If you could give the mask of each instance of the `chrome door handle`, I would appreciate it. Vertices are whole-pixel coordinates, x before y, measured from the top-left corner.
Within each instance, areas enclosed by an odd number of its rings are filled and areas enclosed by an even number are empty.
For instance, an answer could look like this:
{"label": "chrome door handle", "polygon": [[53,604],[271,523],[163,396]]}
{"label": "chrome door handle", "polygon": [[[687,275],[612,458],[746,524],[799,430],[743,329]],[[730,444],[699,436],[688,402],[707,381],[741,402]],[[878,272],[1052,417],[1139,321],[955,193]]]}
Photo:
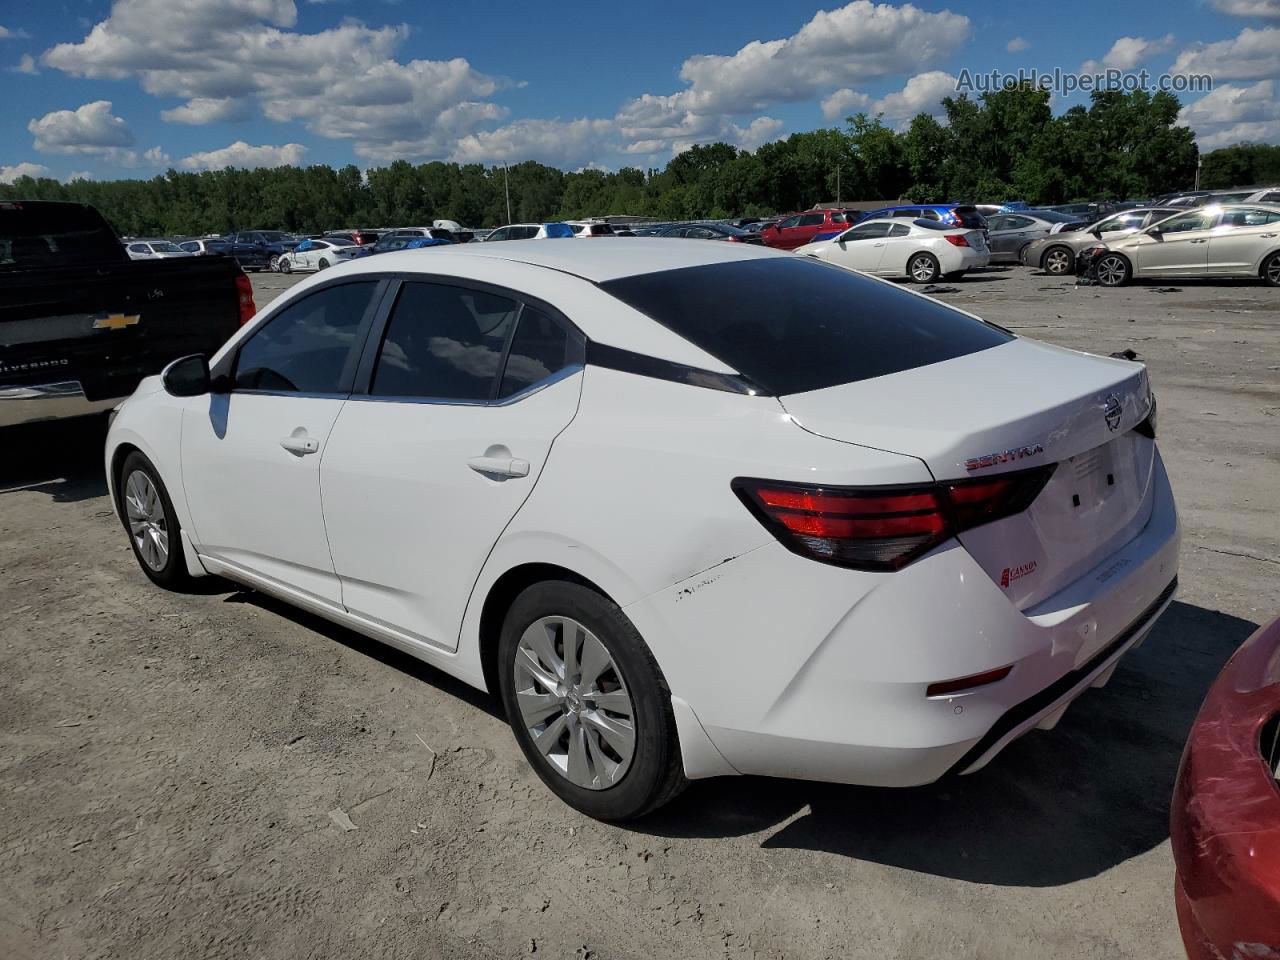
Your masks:
{"label": "chrome door handle", "polygon": [[468,459],[467,465],[477,472],[494,476],[510,477],[515,478],[529,476],[530,465],[527,460],[508,457],[499,457],[479,456]]}
{"label": "chrome door handle", "polygon": [[319,448],[318,440],[304,436],[289,436],[279,440],[281,447],[290,452],[301,456],[317,452]]}
{"label": "chrome door handle", "polygon": [[1194,239],[1189,242],[1195,244],[1207,243],[1207,238],[1202,238],[1200,239]]}
{"label": "chrome door handle", "polygon": [[881,247],[885,245],[884,242],[873,243],[873,247]]}

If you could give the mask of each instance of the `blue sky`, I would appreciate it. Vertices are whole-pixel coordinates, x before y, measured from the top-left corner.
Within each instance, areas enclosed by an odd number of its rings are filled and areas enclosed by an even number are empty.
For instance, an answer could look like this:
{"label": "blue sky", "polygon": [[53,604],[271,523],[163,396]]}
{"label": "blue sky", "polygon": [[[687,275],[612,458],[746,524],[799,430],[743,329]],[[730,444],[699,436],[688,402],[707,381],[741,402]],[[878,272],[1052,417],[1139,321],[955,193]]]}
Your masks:
{"label": "blue sky", "polygon": [[[1021,2],[813,3],[747,0],[629,3],[428,3],[409,0],[0,0],[0,182],[25,172],[57,177],[148,177],[164,170],[309,163],[380,165],[396,159],[495,163],[534,159],[566,168],[661,165],[691,143],[724,140],[749,148],[790,133],[838,123],[851,111],[881,112],[895,126],[919,111],[934,112],[961,72],[1116,69],[1208,73],[1215,83],[1212,93],[1183,95],[1183,119],[1197,131],[1203,149],[1244,140],[1280,143],[1280,0],[1078,0],[1068,6]],[[1086,98],[1056,94],[1059,111]]]}

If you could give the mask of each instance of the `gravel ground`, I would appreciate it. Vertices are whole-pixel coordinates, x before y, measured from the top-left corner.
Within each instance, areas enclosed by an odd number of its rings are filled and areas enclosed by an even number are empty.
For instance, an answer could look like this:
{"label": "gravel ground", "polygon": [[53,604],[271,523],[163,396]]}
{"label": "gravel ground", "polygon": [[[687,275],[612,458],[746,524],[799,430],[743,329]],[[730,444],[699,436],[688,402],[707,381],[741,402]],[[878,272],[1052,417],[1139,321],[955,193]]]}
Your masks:
{"label": "gravel ground", "polygon": [[[924,957],[1152,958],[1181,956],[1172,905],[1167,806],[1181,746],[1207,685],[1237,644],[1280,609],[1280,291],[1240,282],[1098,291],[1015,268],[975,274],[939,296],[1029,336],[1105,354],[1131,347],[1149,364],[1160,401],[1160,437],[1185,523],[1181,597],[1105,689],[1088,692],[1054,731],[1029,734],[980,774],[941,786],[893,792],[749,778],[696,783],[665,811],[625,829],[587,821],[553,799],[526,766],[493,702],[407,657],[258,595],[213,581],[194,597],[154,590],[138,570],[103,494],[100,421],[10,431],[0,466],[0,956],[11,958],[340,957],[851,958]],[[295,281],[275,274],[254,277],[260,306]]]}

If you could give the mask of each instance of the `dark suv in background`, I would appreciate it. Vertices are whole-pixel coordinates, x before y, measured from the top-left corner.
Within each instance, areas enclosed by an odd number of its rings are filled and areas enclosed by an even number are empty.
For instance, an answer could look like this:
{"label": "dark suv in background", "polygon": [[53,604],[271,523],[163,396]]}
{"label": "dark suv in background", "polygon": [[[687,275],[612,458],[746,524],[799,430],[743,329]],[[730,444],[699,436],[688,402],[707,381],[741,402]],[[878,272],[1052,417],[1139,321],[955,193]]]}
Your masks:
{"label": "dark suv in background", "polygon": [[263,230],[249,230],[231,234],[222,239],[232,246],[234,259],[243,264],[250,255],[249,251],[241,248],[250,247],[260,254],[266,267],[278,272],[280,255],[293,251],[302,240],[281,231]]}

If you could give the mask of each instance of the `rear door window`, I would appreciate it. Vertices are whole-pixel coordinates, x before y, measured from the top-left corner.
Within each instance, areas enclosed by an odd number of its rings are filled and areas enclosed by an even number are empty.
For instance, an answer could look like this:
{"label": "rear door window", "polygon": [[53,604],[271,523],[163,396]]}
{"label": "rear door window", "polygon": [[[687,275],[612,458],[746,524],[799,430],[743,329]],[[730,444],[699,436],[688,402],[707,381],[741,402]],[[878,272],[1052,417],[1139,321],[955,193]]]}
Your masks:
{"label": "rear door window", "polygon": [[384,335],[370,390],[370,395],[401,398],[427,398],[446,401],[487,402],[493,394],[507,341],[520,306],[513,299],[482,291],[436,283],[410,282],[403,285]]}
{"label": "rear door window", "polygon": [[710,353],[766,391],[778,395],[794,394],[896,373],[963,356],[1011,341],[1012,335],[941,304],[897,290],[894,286],[805,257],[737,261],[645,274],[603,282],[601,288]]}
{"label": "rear door window", "polygon": [[509,348],[497,399],[505,399],[548,379],[566,368],[583,363],[584,341],[576,330],[570,330],[557,319],[540,310],[526,306],[520,313],[518,325]]}

